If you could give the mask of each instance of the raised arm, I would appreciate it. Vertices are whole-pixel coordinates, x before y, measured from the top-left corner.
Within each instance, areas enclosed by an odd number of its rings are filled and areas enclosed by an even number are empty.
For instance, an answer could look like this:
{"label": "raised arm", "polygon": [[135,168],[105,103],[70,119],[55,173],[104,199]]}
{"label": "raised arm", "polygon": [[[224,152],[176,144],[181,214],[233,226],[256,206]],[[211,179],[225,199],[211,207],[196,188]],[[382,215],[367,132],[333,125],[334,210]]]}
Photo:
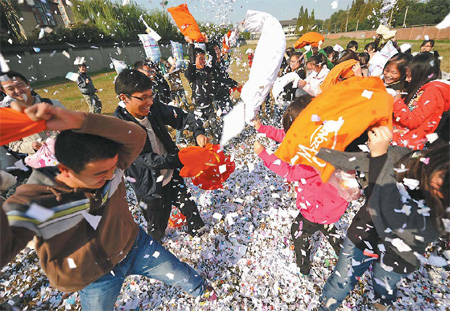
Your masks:
{"label": "raised arm", "polygon": [[279,129],[272,126],[266,125],[262,125],[261,121],[258,119],[253,120],[253,124],[256,130],[260,133],[264,134],[269,138],[277,142],[282,142],[285,136],[285,132],[283,129]]}
{"label": "raised arm", "polygon": [[292,165],[288,163],[283,161],[277,157],[273,154],[269,154],[265,149],[259,142],[255,142],[254,150],[257,155],[263,160],[265,166],[275,173],[281,177],[286,178],[289,182],[295,181],[299,181],[302,179],[308,179],[312,178],[313,180],[321,183],[321,179],[319,174],[313,167],[306,165]]}
{"label": "raised arm", "polygon": [[65,130],[73,130],[81,133],[97,135],[117,142],[122,145],[119,151],[119,162],[118,167],[125,170],[134,161],[141,151],[144,145],[146,137],[146,133],[139,125],[112,117],[103,115],[78,112],[41,103],[26,109],[25,112],[31,119],[36,120],[45,119],[47,125],[47,129],[60,131]]}

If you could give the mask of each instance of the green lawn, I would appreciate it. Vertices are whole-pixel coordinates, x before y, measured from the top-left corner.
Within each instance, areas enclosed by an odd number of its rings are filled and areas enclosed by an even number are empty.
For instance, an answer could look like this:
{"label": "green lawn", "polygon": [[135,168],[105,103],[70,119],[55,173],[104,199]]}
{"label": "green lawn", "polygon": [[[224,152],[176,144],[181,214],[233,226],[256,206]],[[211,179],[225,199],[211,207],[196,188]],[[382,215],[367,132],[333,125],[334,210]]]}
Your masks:
{"label": "green lawn", "polygon": [[[83,111],[88,111],[87,105],[77,87],[76,83],[63,78],[58,78],[52,80],[34,84],[32,86],[41,96],[60,100],[66,107],[72,110]],[[111,115],[117,106],[118,100],[114,91],[114,86],[113,82],[116,75],[115,71],[103,71],[101,72],[90,73],[95,86],[99,91],[98,95],[103,104],[103,113]],[[244,52],[249,48],[255,49],[256,44],[252,45],[245,45],[236,49],[233,55],[233,59],[239,59],[241,62],[233,61],[230,67],[231,72],[230,76],[243,85],[248,78],[249,71],[248,67],[243,67],[242,63],[247,61],[247,57]],[[450,72],[450,41],[442,42],[436,42],[435,48],[443,58],[441,65],[442,71]],[[334,39],[336,40],[326,39],[324,46],[339,44],[344,48],[350,39]],[[418,51],[421,41],[407,41],[413,44],[413,52]],[[372,40],[367,39],[365,40],[357,40],[360,45],[359,51],[363,50],[365,44]],[[181,75],[185,89],[190,93],[191,91],[186,79]],[[286,46],[292,46],[295,41],[288,41]],[[406,41],[399,41],[399,44],[405,43]]]}

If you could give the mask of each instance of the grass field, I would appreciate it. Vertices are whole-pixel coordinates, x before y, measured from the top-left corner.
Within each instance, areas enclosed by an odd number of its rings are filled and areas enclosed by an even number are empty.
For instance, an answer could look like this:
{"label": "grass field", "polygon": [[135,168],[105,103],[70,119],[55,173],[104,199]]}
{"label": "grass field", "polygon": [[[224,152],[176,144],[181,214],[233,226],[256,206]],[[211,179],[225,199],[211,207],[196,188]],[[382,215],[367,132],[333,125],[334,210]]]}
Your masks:
{"label": "grass field", "polygon": [[[31,85],[41,96],[60,100],[66,107],[72,110],[83,111],[88,111],[87,105],[77,87],[76,83],[63,78],[58,78],[52,80],[38,83]],[[98,95],[103,103],[103,113],[111,115],[117,106],[118,100],[114,91],[114,86],[113,82],[116,75],[115,71],[104,71],[91,74],[94,84],[99,91]],[[255,49],[256,45],[247,45],[241,46],[235,50],[232,57],[233,61],[230,66],[231,73],[230,76],[243,85],[248,78],[249,71],[248,67],[242,64],[247,62],[247,57],[244,52],[249,48]],[[442,42],[436,42],[435,48],[443,58],[441,62],[441,68],[443,71],[450,72],[450,41]],[[344,48],[350,39],[337,39],[333,40],[329,39],[325,41],[325,46],[339,44]],[[406,42],[413,44],[413,51],[418,51],[421,41],[399,41],[399,45]],[[185,90],[189,92],[189,96],[191,91],[186,79],[181,74]],[[359,40],[359,52],[363,50],[365,44],[371,41],[367,40]],[[295,41],[288,41],[286,46],[292,46]]]}

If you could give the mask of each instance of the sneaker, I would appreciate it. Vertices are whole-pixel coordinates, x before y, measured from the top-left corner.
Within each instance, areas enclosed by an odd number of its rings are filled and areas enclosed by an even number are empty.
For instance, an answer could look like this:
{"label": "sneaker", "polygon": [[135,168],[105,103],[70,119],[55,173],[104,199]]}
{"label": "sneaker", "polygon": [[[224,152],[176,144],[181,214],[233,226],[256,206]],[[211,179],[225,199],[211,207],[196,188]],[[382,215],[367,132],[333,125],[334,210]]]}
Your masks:
{"label": "sneaker", "polygon": [[301,256],[299,259],[297,256],[296,261],[296,263],[299,268],[300,268],[300,272],[304,275],[308,275],[310,274],[311,266],[310,255],[308,252],[306,256]]}
{"label": "sneaker", "polygon": [[147,233],[155,240],[159,243],[161,244],[161,240],[163,239],[165,235],[165,231],[158,230],[154,230]]}
{"label": "sneaker", "polygon": [[187,233],[194,237],[203,235],[206,230],[205,228],[205,224],[201,218],[198,214],[199,213],[195,213],[188,219],[186,219],[187,227]]}
{"label": "sneaker", "polygon": [[331,236],[328,239],[328,240],[334,251],[337,257],[339,257],[340,251],[342,249],[342,245],[340,244],[343,242],[340,238],[336,238]]}
{"label": "sneaker", "polygon": [[203,298],[208,301],[216,301],[218,299],[217,294],[214,288],[210,285],[206,285],[205,290],[203,294]]}

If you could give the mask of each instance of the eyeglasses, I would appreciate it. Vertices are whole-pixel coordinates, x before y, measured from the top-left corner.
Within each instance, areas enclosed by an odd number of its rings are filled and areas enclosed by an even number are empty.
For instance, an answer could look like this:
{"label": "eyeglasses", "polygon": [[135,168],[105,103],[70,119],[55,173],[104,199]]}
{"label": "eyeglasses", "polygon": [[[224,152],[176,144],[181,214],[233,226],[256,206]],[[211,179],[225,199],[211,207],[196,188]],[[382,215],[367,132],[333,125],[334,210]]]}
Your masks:
{"label": "eyeglasses", "polygon": [[30,86],[22,82],[18,82],[18,83],[10,85],[3,86],[5,87],[3,88],[7,91],[11,92],[15,90],[16,89],[21,89],[21,90],[25,89],[29,87]]}
{"label": "eyeglasses", "polygon": [[149,96],[145,96],[141,97],[136,96],[128,95],[129,97],[137,99],[141,101],[150,101],[154,99],[154,96],[153,95]]}

